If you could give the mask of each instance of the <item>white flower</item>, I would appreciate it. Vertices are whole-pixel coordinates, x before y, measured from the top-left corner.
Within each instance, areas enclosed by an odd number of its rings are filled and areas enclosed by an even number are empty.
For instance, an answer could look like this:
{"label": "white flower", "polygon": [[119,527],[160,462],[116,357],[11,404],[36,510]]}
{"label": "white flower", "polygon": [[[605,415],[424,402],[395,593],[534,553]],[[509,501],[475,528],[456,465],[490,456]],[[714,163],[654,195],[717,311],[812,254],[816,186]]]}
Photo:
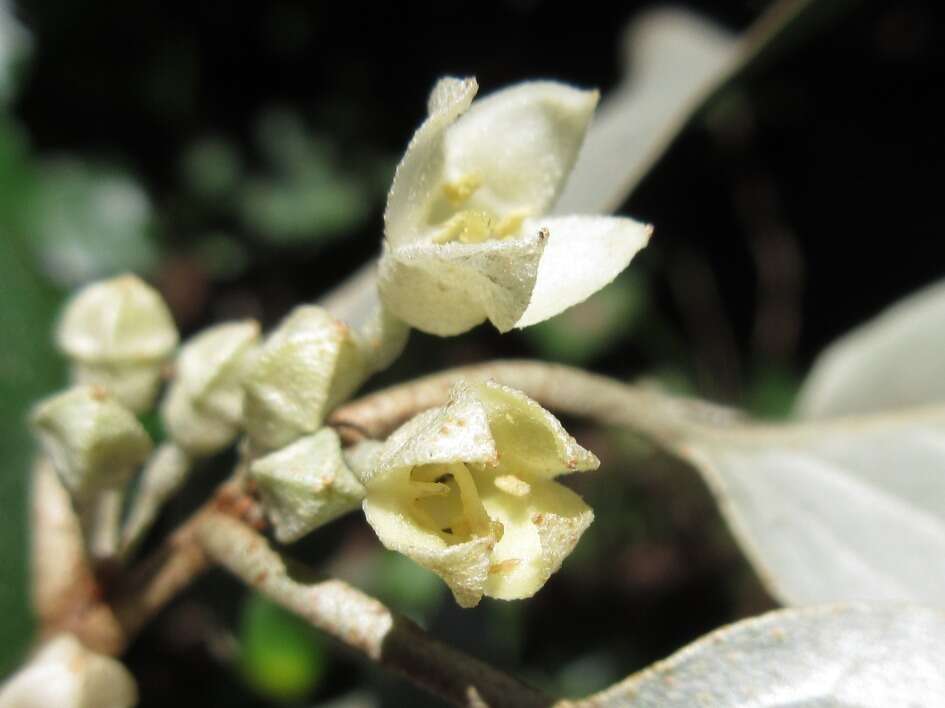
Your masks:
{"label": "white flower", "polygon": [[119,661],[87,650],[71,635],[60,635],[51,641],[28,663],[0,687],[0,708],[130,708],[138,703],[137,688],[133,677]]}
{"label": "white flower", "polygon": [[402,553],[444,578],[462,607],[475,606],[483,595],[508,600],[530,597],[539,590],[569,554],[593,519],[593,511],[574,493],[553,478],[567,472],[595,469],[600,464],[594,455],[577,444],[552,415],[521,392],[491,382],[472,386],[458,384],[452,391],[448,405],[422,413],[393,433],[376,456],[371,474],[361,475],[367,493],[363,505],[366,517],[385,547]]}
{"label": "white flower", "polygon": [[149,409],[159,388],[162,368],[178,344],[178,334],[170,313],[160,294],[134,275],[124,275],[90,284],[74,295],[65,306],[56,334],[57,347],[72,361],[74,382],[104,387],[124,405],[136,413]]}
{"label": "white flower", "polygon": [[243,400],[243,380],[252,362],[259,337],[259,324],[252,320],[219,324],[200,333],[182,347],[176,362],[176,375],[166,395],[161,408],[162,419],[169,436],[183,449],[195,456],[211,455],[228,446],[236,437],[242,426]]}
{"label": "white flower", "polygon": [[137,468],[150,454],[152,447],[150,439],[136,417],[104,389],[93,386],[77,386],[42,401],[35,407],[30,420],[44,449],[52,461],[63,483],[77,499],[87,499],[107,489],[120,489],[131,477]]}
{"label": "white flower", "polygon": [[613,280],[647,242],[652,228],[626,218],[595,216],[544,217],[559,194],[573,165],[598,99],[597,91],[584,91],[553,82],[524,82],[472,103],[477,87],[475,80],[442,79],[431,93],[428,118],[417,130],[397,170],[385,210],[385,244],[379,272],[380,294],[393,313],[418,329],[438,335],[459,334],[488,319],[501,331],[533,325],[577,304]]}
{"label": "white flower", "polygon": [[254,461],[250,470],[259,490],[266,513],[273,525],[276,537],[281,543],[290,543],[304,536],[316,528],[356,508],[364,497],[364,488],[349,468],[342,451],[340,439],[333,429],[323,428],[315,434],[301,438],[290,445]]}
{"label": "white flower", "polygon": [[319,431],[326,415],[336,406],[345,400],[373,373],[389,365],[404,349],[409,331],[405,325],[382,309],[358,332],[333,317],[323,308],[305,305],[295,308],[265,340],[244,381],[244,424],[251,441],[258,450],[274,450],[289,444],[298,438]]}

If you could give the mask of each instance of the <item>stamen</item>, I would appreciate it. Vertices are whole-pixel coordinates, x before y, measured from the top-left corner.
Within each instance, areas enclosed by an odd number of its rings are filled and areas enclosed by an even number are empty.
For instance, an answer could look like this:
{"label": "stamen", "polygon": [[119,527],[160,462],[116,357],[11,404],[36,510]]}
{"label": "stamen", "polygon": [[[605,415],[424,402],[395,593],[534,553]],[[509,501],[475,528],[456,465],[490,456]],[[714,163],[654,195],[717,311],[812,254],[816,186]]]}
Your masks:
{"label": "stamen", "polygon": [[408,484],[410,490],[419,497],[436,496],[445,496],[449,494],[450,490],[449,486],[445,484],[436,482],[427,482],[411,480]]}
{"label": "stamen", "polygon": [[469,525],[471,530],[477,534],[488,534],[490,529],[490,520],[482,505],[475,482],[466,466],[460,462],[449,466],[449,471],[458,485],[464,516]]}
{"label": "stamen", "polygon": [[454,207],[458,207],[465,203],[474,192],[482,185],[483,181],[482,177],[474,172],[463,176],[452,182],[445,183],[442,188],[447,199]]}
{"label": "stamen", "polygon": [[495,238],[502,239],[511,236],[519,232],[522,224],[527,216],[526,211],[520,211],[508,215],[499,220],[495,227]]}
{"label": "stamen", "polygon": [[455,241],[463,243],[480,243],[489,239],[493,234],[493,219],[483,211],[466,210],[457,213],[440,226],[440,230],[433,236],[433,242],[437,244],[443,244]]}
{"label": "stamen", "polygon": [[502,491],[517,497],[522,497],[526,496],[530,493],[531,489],[530,485],[524,480],[514,475],[503,475],[495,478],[494,481],[495,486]]}

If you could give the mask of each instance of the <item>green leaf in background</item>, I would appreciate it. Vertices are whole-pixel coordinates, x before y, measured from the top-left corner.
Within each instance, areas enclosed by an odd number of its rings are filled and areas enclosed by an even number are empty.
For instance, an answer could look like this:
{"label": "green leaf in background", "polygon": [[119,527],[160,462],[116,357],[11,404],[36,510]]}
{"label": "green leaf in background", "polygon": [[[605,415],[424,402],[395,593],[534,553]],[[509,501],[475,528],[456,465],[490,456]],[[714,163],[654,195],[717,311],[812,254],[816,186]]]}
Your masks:
{"label": "green leaf in background", "polygon": [[251,257],[247,250],[239,241],[223,232],[209,232],[196,238],[191,254],[201,265],[213,280],[229,280],[237,278],[246,271],[250,264]]}
{"label": "green leaf in background", "polygon": [[247,683],[262,696],[269,700],[285,702],[300,700],[311,694],[323,677],[326,666],[326,656],[321,635],[299,618],[257,594],[251,594],[246,597],[240,624],[241,670]]}
{"label": "green leaf in background", "polygon": [[243,169],[240,157],[235,147],[223,139],[211,137],[202,140],[193,145],[184,153],[181,163],[182,179],[189,190],[202,199],[209,201],[225,200],[234,193],[242,176]]}
{"label": "green leaf in background", "polygon": [[765,419],[787,419],[791,414],[800,384],[798,377],[786,368],[773,366],[767,366],[754,374],[746,397],[745,406],[748,412]]}
{"label": "green leaf in background", "polygon": [[638,272],[626,272],[608,286],[585,301],[571,308],[558,316],[525,330],[524,333],[543,358],[574,364],[586,364],[606,351],[622,337],[630,334],[639,323],[647,310],[647,287],[644,277]]}
{"label": "green leaf in background", "polygon": [[341,159],[331,144],[310,135],[298,115],[284,110],[274,110],[262,117],[258,131],[258,141],[264,157],[272,171],[269,176],[252,178],[243,185],[241,198],[242,218],[246,226],[262,238],[277,244],[312,242],[337,237],[363,223],[375,205],[376,197],[366,179],[341,169]]}
{"label": "green leaf in background", "polygon": [[37,183],[26,156],[26,143],[17,127],[0,115],[0,330],[3,334],[3,345],[0,349],[0,447],[4,463],[0,471],[0,511],[5,521],[4,532],[0,537],[0,638],[0,674],[7,673],[31,642],[32,623],[27,596],[27,536],[28,483],[33,444],[25,423],[26,412],[34,400],[50,392],[62,381],[61,363],[55,355],[50,342],[52,324],[58,307],[59,295],[36,271],[22,237],[26,206]]}
{"label": "green leaf in background", "polygon": [[42,269],[53,281],[62,286],[73,287],[95,279],[126,271],[144,274],[152,270],[158,262],[158,250],[154,242],[155,221],[152,207],[147,195],[133,179],[118,170],[90,166],[75,159],[62,158],[42,165],[39,172],[39,189],[30,216],[31,244]]}
{"label": "green leaf in background", "polygon": [[18,87],[20,75],[28,57],[31,47],[31,39],[29,34],[15,18],[6,0],[0,0],[0,107],[6,106],[15,95]]}
{"label": "green leaf in background", "polygon": [[377,554],[370,584],[372,591],[394,607],[415,619],[421,619],[426,616],[440,604],[445,595],[446,586],[437,576],[423,568],[401,554],[385,551]]}

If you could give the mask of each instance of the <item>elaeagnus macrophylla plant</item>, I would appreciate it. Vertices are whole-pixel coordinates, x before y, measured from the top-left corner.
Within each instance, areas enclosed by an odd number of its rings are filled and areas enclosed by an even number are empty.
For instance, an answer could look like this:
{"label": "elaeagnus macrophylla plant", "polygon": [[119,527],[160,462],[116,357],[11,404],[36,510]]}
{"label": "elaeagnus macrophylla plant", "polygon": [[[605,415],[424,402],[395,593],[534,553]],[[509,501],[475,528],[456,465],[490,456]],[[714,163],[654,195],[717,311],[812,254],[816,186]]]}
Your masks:
{"label": "elaeagnus macrophylla plant", "polygon": [[[197,458],[215,455],[239,441],[240,464],[233,484],[282,543],[292,543],[342,514],[361,508],[383,544],[440,575],[463,607],[475,606],[483,595],[515,601],[534,595],[559,568],[594,516],[579,496],[554,479],[561,474],[597,469],[598,459],[578,444],[551,413],[519,390],[490,381],[457,381],[443,405],[412,415],[391,435],[346,446],[327,419],[375,372],[388,366],[402,352],[411,326],[444,336],[460,333],[488,318],[502,331],[539,322],[579,302],[612,280],[647,242],[652,228],[626,218],[602,216],[550,217],[546,215],[569,175],[599,95],[554,82],[521,83],[474,103],[475,79],[438,81],[429,100],[429,114],[410,143],[396,173],[385,214],[385,238],[374,313],[355,327],[317,305],[299,305],[263,339],[256,321],[220,323],[188,339],[177,352],[178,335],[167,308],[156,291],[131,274],[90,285],[66,304],[56,341],[72,363],[74,387],[37,404],[31,420],[51,466],[78,513],[77,520],[97,562],[129,563],[165,501],[182,485]],[[165,437],[156,448],[135,415],[151,409],[164,377],[168,380],[159,409]],[[123,520],[120,508],[140,467],[140,477]],[[26,672],[45,664],[41,653]]]}
{"label": "elaeagnus macrophylla plant", "polygon": [[[560,478],[597,470],[600,460],[573,438],[547,408],[633,429],[694,466],[711,484],[753,562],[768,571],[773,594],[787,601],[934,598],[918,571],[941,548],[945,513],[911,484],[881,482],[869,464],[892,450],[922,470],[898,477],[927,484],[927,448],[945,435],[945,414],[935,408],[923,413],[921,436],[908,415],[851,427],[846,423],[786,429],[759,428],[718,407],[540,362],[495,362],[447,372],[351,400],[362,385],[403,353],[411,327],[438,336],[458,335],[488,320],[500,333],[542,322],[581,302],[613,280],[647,244],[653,228],[624,216],[554,214],[554,205],[573,169],[598,102],[598,93],[550,81],[523,82],[477,99],[476,79],[443,78],[430,93],[427,112],[397,167],[384,214],[384,236],[375,278],[366,281],[367,317],[315,304],[297,305],[267,334],[252,320],[218,323],[178,344],[177,330],[159,293],[131,274],[86,286],[65,305],[55,343],[72,364],[70,387],[37,403],[29,420],[42,449],[35,470],[35,594],[44,641],[29,662],[0,688],[0,707],[124,708],[137,702],[134,679],[116,659],[148,620],[203,569],[215,563],[317,627],[454,703],[468,705],[549,705],[548,696],[431,638],[412,623],[340,580],[315,579],[280,549],[359,509],[382,545],[440,576],[461,608],[475,607],[484,597],[523,602],[549,584],[595,518],[592,508]],[[871,686],[945,691],[941,671],[945,622],[936,612],[912,608],[904,625],[891,610],[856,605],[808,612],[789,611],[733,627],[656,668],[588,699],[588,705],[765,705],[768,687],[785,702],[864,695],[843,682],[844,671],[856,671]],[[831,471],[830,483],[804,489],[823,534],[853,527],[851,510],[866,513],[875,495],[896,495],[881,511],[890,526],[845,542],[859,555],[834,573],[885,582],[836,596],[797,570],[819,553],[806,526],[786,540],[777,529],[798,529],[797,514],[776,507],[801,494],[783,479],[814,479],[813,468]],[[164,503],[180,489],[198,460],[232,450],[237,461],[232,477],[149,558],[137,558]],[[924,549],[915,568],[904,562],[911,585],[892,581],[886,535]],[[853,649],[832,653],[819,627],[863,638]],[[903,505],[923,505],[924,521],[896,526],[891,515]],[[157,407],[163,435],[155,442],[137,417]],[[771,664],[754,672],[725,660],[754,652]],[[832,681],[801,690],[827,661]],[[674,666],[688,681],[672,686],[661,677]],[[895,653],[884,652],[873,640],[886,629]],[[904,646],[916,647],[918,661],[901,661]],[[799,673],[798,683],[784,682],[781,666]],[[864,492],[856,474],[876,486]]]}

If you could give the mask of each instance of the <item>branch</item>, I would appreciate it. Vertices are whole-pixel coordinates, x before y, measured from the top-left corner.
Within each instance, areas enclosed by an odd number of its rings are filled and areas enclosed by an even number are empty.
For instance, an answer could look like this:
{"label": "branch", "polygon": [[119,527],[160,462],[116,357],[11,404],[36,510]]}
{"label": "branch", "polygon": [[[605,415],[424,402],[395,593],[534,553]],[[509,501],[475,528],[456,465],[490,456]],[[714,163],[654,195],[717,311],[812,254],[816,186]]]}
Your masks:
{"label": "branch", "polygon": [[265,539],[247,526],[224,515],[214,514],[206,517],[198,528],[198,536],[207,554],[245,582],[289,610],[385,667],[403,675],[418,685],[458,706],[548,706],[552,701],[543,694],[494,668],[433,639],[410,621],[394,613],[378,601],[339,580],[313,580],[309,571],[283,558],[269,547]]}
{"label": "branch", "polygon": [[696,400],[672,397],[649,387],[629,385],[614,379],[589,373],[573,367],[528,360],[497,360],[479,365],[456,368],[385,389],[353,401],[337,409],[329,418],[329,424],[339,427],[342,435],[350,441],[354,439],[356,430],[373,438],[383,438],[404,422],[418,413],[445,403],[451,386],[458,381],[478,381],[493,380],[519,389],[546,407],[565,414],[588,418],[604,424],[633,429],[660,443],[670,444],[682,433],[701,423],[718,424],[734,420],[737,414],[729,410]]}
{"label": "branch", "polygon": [[31,507],[31,549],[32,601],[39,620],[41,640],[63,630],[73,632],[88,646],[107,653],[117,653],[122,643],[122,631],[112,612],[101,600],[103,591],[93,571],[84,545],[81,527],[68,493],[59,481],[50,461],[40,456],[33,467]]}
{"label": "branch", "polygon": [[111,600],[117,618],[124,631],[126,644],[140,631],[146,623],[180,592],[211,566],[211,562],[200,545],[197,535],[199,528],[208,516],[224,514],[239,518],[255,525],[262,524],[261,512],[252,497],[245,492],[242,472],[238,469],[230,479],[219,487],[211,499],[207,502],[169,536],[158,550],[129,573],[116,589]]}

